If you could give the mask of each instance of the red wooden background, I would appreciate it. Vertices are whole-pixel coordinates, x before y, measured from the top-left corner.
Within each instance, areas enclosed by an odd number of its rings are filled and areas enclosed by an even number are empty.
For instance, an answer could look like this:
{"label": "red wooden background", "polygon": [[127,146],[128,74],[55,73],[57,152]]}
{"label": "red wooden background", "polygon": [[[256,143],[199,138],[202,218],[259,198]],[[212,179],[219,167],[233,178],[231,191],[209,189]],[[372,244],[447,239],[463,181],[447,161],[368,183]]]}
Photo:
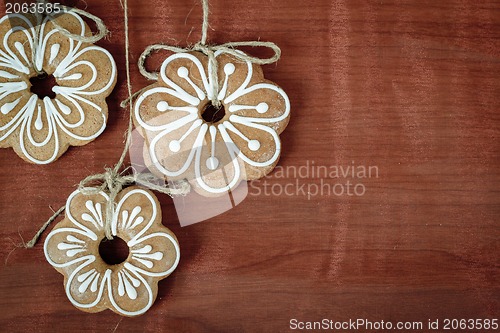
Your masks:
{"label": "red wooden background", "polygon": [[[0,330],[4,332],[77,332],[82,331],[119,332],[288,332],[290,319],[313,321],[325,318],[337,321],[364,318],[374,321],[418,321],[499,317],[499,280],[500,150],[500,3],[496,1],[373,1],[211,0],[210,42],[218,43],[259,39],[273,41],[283,49],[279,64],[265,66],[266,77],[282,86],[291,98],[292,118],[283,136],[282,167],[311,165],[334,166],[377,166],[378,177],[364,178],[272,177],[268,184],[291,185],[292,195],[255,195],[265,187],[262,182],[253,184],[247,199],[237,207],[211,220],[181,228],[171,198],[160,194],[165,224],[178,235],[182,252],[181,264],[172,276],[161,282],[157,301],[145,316],[125,319],[109,311],[91,315],[75,309],[65,297],[61,276],[45,260],[41,242],[33,249],[17,248],[13,245],[30,238],[52,213],[48,206],[58,209],[82,178],[114,164],[121,153],[128,115],[118,104],[126,97],[123,16],[119,1],[87,0],[87,10],[103,19],[111,32],[110,38],[97,43],[113,53],[119,69],[118,84],[108,100],[111,109],[107,131],[92,144],[71,149],[56,162],[44,167],[25,163],[10,149],[0,150]],[[195,43],[199,38],[202,8],[196,0],[130,0],[130,32],[133,89],[137,90],[149,84],[138,72],[135,62],[146,45],[161,42]],[[314,184],[345,184],[347,180],[365,186],[364,196],[313,194]],[[154,69],[167,54],[159,54],[147,64]],[[309,194],[300,192],[300,185],[312,186]]]}

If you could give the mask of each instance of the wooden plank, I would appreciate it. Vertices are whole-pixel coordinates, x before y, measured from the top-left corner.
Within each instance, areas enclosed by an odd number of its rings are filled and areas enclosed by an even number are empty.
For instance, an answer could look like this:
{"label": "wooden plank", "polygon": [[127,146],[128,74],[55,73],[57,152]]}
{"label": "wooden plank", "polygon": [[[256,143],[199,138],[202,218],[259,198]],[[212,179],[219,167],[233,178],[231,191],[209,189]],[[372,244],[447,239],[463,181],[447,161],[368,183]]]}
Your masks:
{"label": "wooden plank", "polygon": [[[264,195],[264,181],[252,183],[248,199],[233,209],[206,222],[180,228],[171,198],[160,194],[165,224],[178,235],[183,255],[179,267],[172,276],[161,282],[157,301],[147,314],[137,319],[123,318],[109,311],[90,315],[74,309],[63,292],[62,277],[45,260],[41,242],[33,249],[15,248],[22,238],[29,239],[57,207],[61,206],[82,178],[114,164],[121,153],[128,115],[118,104],[126,97],[123,20],[119,1],[87,0],[88,11],[102,18],[113,34],[97,44],[111,51],[119,69],[118,84],[108,100],[111,109],[107,131],[92,144],[71,149],[54,164],[36,167],[21,161],[11,149],[0,150],[0,326],[4,332],[113,331],[120,332],[286,332],[291,318],[309,322],[326,318],[337,321],[364,318],[374,321],[418,321],[498,317],[499,300],[500,130],[500,3],[493,1],[313,1],[211,0],[210,42],[216,43],[262,39],[276,42],[282,49],[282,57],[278,64],[263,67],[267,77],[282,86],[291,98],[292,118],[283,136],[283,152],[280,164],[289,174],[274,174],[266,180],[270,190],[280,191],[289,183],[290,195]],[[196,43],[200,32],[201,8],[194,0],[146,1],[130,0],[130,41],[133,90],[149,85],[134,66],[143,49],[151,43]],[[377,166],[378,177],[335,177],[331,175],[294,175],[292,169],[313,164],[318,167]],[[313,193],[315,189],[344,185],[349,180],[366,188],[363,196]],[[148,63],[149,69],[157,68],[166,54],[157,54]]]}

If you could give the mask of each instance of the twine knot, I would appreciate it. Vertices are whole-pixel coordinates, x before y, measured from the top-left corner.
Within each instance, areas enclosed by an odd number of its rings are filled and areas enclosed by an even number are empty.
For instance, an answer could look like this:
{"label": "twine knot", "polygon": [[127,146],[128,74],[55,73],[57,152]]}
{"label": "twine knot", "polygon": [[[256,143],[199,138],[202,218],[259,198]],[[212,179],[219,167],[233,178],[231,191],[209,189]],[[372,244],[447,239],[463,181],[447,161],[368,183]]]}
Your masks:
{"label": "twine knot", "polygon": [[[120,173],[118,172],[118,168],[105,168],[105,173],[91,175],[82,180],[79,184],[79,191],[85,195],[94,195],[103,192],[108,193],[108,203],[106,207],[106,211],[104,223],[104,229],[106,238],[112,240],[113,238],[111,226],[114,216],[116,203],[115,201],[118,194],[123,188],[126,185],[134,182],[135,178],[134,176],[126,175],[122,175],[129,169],[127,168]],[[100,185],[93,185],[96,183],[100,183]]]}
{"label": "twine knot", "polygon": [[139,173],[125,174],[133,167],[128,167],[119,173],[118,170],[122,166],[117,164],[114,168],[105,168],[105,173],[91,175],[82,180],[79,184],[79,191],[85,195],[94,195],[103,192],[108,194],[108,203],[106,207],[106,211],[104,225],[105,235],[107,239],[112,240],[113,238],[111,225],[115,216],[116,198],[125,186],[135,183],[168,195],[172,197],[176,195],[186,196],[190,191],[190,186],[187,180],[181,180],[172,184],[172,187],[167,187],[154,183],[158,178],[149,173]]}

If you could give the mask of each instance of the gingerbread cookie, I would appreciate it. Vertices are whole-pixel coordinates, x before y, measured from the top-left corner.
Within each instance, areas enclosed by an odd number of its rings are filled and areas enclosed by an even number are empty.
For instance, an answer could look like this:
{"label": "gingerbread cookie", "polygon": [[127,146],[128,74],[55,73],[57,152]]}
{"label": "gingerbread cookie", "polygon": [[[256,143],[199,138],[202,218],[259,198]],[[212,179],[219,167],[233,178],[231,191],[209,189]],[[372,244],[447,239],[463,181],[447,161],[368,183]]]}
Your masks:
{"label": "gingerbread cookie", "polygon": [[143,314],[150,308],[156,298],[158,281],[170,275],[178,264],[180,257],[179,246],[175,235],[161,223],[161,208],[157,198],[149,191],[133,186],[120,192],[117,197],[111,227],[113,237],[118,237],[125,241],[129,247],[129,257],[121,264],[109,265],[99,255],[99,246],[105,236],[103,219],[109,198],[104,192],[93,195],[85,195],[76,190],[68,199],[66,205],[66,217],[51,232],[45,241],[44,248],[45,255],[49,263],[64,276],[64,282],[66,293],[72,304],[83,311],[94,312],[110,309],[121,315],[134,316]]}
{"label": "gingerbread cookie", "polygon": [[[108,110],[105,99],[110,93],[115,85],[117,76],[116,66],[113,58],[109,52],[100,47],[68,38],[55,27],[53,21],[71,33],[83,36],[91,35],[90,29],[80,16],[69,11],[52,19],[46,17],[39,26],[35,26],[36,18],[27,14],[10,14],[0,19],[0,35],[2,39],[0,43],[0,148],[12,147],[20,157],[29,162],[39,164],[46,164],[54,161],[66,151],[69,146],[80,146],[90,142],[102,133],[106,126]],[[55,84],[52,88],[52,96],[39,97],[31,91],[32,84],[29,80],[41,76],[53,76]]]}
{"label": "gingerbread cookie", "polygon": [[148,87],[138,96],[134,108],[134,122],[145,139],[144,160],[151,171],[170,180],[187,178],[198,193],[209,196],[222,194],[236,187],[241,180],[251,180],[260,178],[268,174],[276,165],[280,156],[281,146],[279,135],[288,124],[290,109],[289,99],[283,90],[272,82],[265,80],[260,66],[219,51],[214,53],[218,64],[219,89],[216,93],[222,107],[218,108],[212,105],[213,83],[210,76],[211,66],[207,56],[200,52],[175,53],[163,62],[157,83]]}

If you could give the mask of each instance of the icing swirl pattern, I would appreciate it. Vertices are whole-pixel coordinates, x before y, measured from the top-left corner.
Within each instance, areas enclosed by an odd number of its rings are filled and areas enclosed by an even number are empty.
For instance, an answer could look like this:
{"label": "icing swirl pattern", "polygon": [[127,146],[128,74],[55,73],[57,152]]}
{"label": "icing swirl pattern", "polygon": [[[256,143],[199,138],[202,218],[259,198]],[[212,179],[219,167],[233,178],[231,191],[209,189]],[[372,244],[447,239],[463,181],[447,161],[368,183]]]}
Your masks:
{"label": "icing swirl pattern", "polygon": [[219,89],[217,93],[222,105],[220,117],[213,116],[207,120],[204,113],[211,104],[214,84],[208,74],[211,70],[211,64],[206,56],[199,52],[177,53],[170,56],[163,62],[157,83],[150,86],[138,96],[134,108],[134,120],[141,134],[145,137],[144,158],[149,168],[154,172],[170,180],[187,178],[198,192],[207,195],[220,195],[236,187],[241,180],[249,180],[261,178],[270,172],[278,161],[281,149],[279,134],[284,130],[288,123],[290,112],[290,102],[285,92],[271,81],[265,80],[260,66],[250,63],[219,51],[215,53],[218,65]]}
{"label": "icing swirl pattern", "polygon": [[[99,136],[105,129],[108,111],[105,99],[110,93],[116,82],[117,71],[114,59],[108,51],[92,44],[76,41],[65,36],[54,27],[53,20],[68,31],[85,37],[91,33],[89,28],[79,15],[69,11],[53,19],[45,17],[37,30],[34,25],[35,19],[32,15],[12,14],[0,18],[0,77],[0,148],[12,147],[20,157],[32,163],[41,164],[51,163],[64,153],[70,145],[77,146],[84,145]],[[47,96],[40,98],[30,91],[30,78],[36,77],[39,72],[55,77],[56,85],[51,88],[56,97],[52,99]]]}
{"label": "icing swirl pattern", "polygon": [[77,190],[71,194],[66,203],[66,217],[50,233],[44,243],[44,251],[48,262],[65,276],[65,290],[68,298],[72,304],[83,311],[98,312],[108,308],[122,315],[135,316],[145,313],[152,306],[157,294],[157,282],[172,273],[178,265],[180,257],[179,246],[174,234],[161,224],[161,211],[158,201],[150,191],[133,186],[124,190],[119,194],[111,223],[112,235],[126,241],[129,248],[128,258],[122,263],[115,265],[106,264],[99,254],[99,244],[104,238],[104,223],[105,211],[109,198],[104,192],[93,195],[84,195]]}

